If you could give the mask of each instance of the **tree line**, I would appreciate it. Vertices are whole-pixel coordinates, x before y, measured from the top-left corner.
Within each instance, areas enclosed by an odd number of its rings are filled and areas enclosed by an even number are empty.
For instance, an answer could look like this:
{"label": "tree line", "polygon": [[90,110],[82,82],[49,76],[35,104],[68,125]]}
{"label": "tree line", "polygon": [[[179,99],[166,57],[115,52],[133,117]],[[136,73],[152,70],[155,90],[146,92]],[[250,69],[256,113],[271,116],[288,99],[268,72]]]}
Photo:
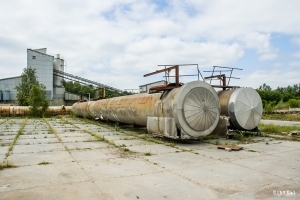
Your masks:
{"label": "tree line", "polygon": [[271,111],[275,109],[290,108],[288,107],[295,108],[300,107],[300,88],[298,84],[294,84],[293,86],[281,87],[277,87],[276,89],[272,89],[270,86],[264,83],[264,84],[259,87],[259,88],[255,90],[258,92],[261,97],[263,104],[264,110],[267,111]]}

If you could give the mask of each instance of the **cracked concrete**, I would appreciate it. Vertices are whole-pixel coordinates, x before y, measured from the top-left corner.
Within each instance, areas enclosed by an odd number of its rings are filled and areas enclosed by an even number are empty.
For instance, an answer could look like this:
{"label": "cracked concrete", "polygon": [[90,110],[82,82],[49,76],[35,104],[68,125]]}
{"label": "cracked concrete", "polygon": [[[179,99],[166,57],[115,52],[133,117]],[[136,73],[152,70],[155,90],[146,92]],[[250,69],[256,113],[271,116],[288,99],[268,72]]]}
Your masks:
{"label": "cracked concrete", "polygon": [[[185,143],[170,143],[163,141],[156,143],[133,134],[128,134],[110,129],[81,119],[67,117],[40,119],[28,119],[22,133],[16,142],[10,154],[7,155],[9,148],[23,123],[23,119],[17,118],[0,119],[0,160],[14,164],[17,168],[6,168],[0,171],[0,199],[119,199],[278,199],[300,199],[300,142],[274,140],[267,144],[257,136],[258,143],[243,144],[244,150],[230,152],[218,149],[213,140],[207,143],[193,141]],[[278,196],[278,191],[290,191],[295,192],[295,196]],[[233,144],[233,140],[221,140]],[[93,137],[90,133],[97,134]]]}

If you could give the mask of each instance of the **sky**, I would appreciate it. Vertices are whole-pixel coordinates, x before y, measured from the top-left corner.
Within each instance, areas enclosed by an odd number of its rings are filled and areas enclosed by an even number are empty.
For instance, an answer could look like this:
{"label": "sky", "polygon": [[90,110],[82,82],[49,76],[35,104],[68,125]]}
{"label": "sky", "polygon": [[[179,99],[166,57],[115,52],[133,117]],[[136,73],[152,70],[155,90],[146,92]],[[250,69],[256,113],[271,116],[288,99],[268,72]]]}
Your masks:
{"label": "sky", "polygon": [[[0,2],[0,79],[9,77],[20,76],[23,70],[27,65],[27,49],[47,48],[47,54],[54,55],[59,54],[66,61],[65,72],[82,77],[120,89],[138,89],[140,85],[165,79],[164,73],[144,78],[143,75],[163,68],[157,65],[197,64],[203,77],[209,76],[213,66],[240,68],[244,70],[234,70],[232,76],[240,79],[230,79],[230,85],[236,86],[257,88],[264,83],[274,89],[300,83],[300,17],[299,12],[300,0],[166,0],[67,0],[12,0]],[[179,70],[181,75],[198,74],[196,66],[181,66]],[[182,76],[179,81],[184,83],[197,80],[198,76]],[[228,76],[230,72],[221,72]],[[212,84],[220,84],[215,80]]]}

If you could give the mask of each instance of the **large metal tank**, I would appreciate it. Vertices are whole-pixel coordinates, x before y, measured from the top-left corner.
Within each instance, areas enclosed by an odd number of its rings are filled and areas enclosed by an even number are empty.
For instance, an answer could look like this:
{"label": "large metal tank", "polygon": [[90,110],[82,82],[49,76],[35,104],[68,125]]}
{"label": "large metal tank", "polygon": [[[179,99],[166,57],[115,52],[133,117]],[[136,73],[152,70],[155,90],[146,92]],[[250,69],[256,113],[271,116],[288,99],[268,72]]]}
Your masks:
{"label": "large metal tank", "polygon": [[5,90],[3,93],[3,101],[10,101],[10,91],[9,90]]}
{"label": "large metal tank", "polygon": [[96,119],[96,116],[93,116],[89,110],[89,105],[95,102],[93,102],[89,101],[91,102],[78,102],[74,104],[73,105],[71,109],[72,112],[76,115],[82,117],[90,118],[91,117],[95,117]]}
{"label": "large metal tank", "polygon": [[257,127],[261,119],[263,110],[262,101],[258,93],[254,89],[250,88],[238,88],[238,89],[219,91],[218,94],[220,100],[221,110],[221,115],[225,116],[229,116],[231,124],[236,128],[242,130],[252,130]]}
{"label": "large metal tank", "polygon": [[119,97],[88,103],[77,103],[72,106],[72,111],[79,116],[90,116],[96,118],[129,124],[134,124],[142,126],[147,126],[147,129],[150,133],[163,135],[167,137],[187,139],[188,138],[198,138],[210,134],[215,128],[218,122],[220,114],[220,106],[217,94],[213,88],[207,83],[200,81],[195,81],[186,84],[178,88],[168,91],[163,94],[159,93],[153,94],[139,94]]}

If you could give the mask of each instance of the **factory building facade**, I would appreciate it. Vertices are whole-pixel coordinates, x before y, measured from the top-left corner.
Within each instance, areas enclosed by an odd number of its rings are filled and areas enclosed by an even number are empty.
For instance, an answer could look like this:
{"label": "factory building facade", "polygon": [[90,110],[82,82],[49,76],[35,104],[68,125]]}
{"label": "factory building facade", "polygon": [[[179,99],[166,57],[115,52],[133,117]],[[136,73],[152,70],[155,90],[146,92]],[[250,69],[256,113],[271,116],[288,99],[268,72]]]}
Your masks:
{"label": "factory building facade", "polygon": [[[80,96],[76,95],[71,95],[65,92],[65,88],[63,86],[63,77],[55,76],[53,70],[64,71],[64,60],[60,58],[60,56],[58,53],[55,57],[47,54],[47,48],[43,48],[41,49],[27,49],[27,68],[31,68],[36,69],[36,74],[38,81],[46,87],[46,94],[48,99],[51,106],[55,106],[72,104],[80,99]],[[17,92],[15,88],[21,81],[21,76],[17,76],[19,77],[15,77],[0,79],[0,102],[2,103],[17,104]]]}

